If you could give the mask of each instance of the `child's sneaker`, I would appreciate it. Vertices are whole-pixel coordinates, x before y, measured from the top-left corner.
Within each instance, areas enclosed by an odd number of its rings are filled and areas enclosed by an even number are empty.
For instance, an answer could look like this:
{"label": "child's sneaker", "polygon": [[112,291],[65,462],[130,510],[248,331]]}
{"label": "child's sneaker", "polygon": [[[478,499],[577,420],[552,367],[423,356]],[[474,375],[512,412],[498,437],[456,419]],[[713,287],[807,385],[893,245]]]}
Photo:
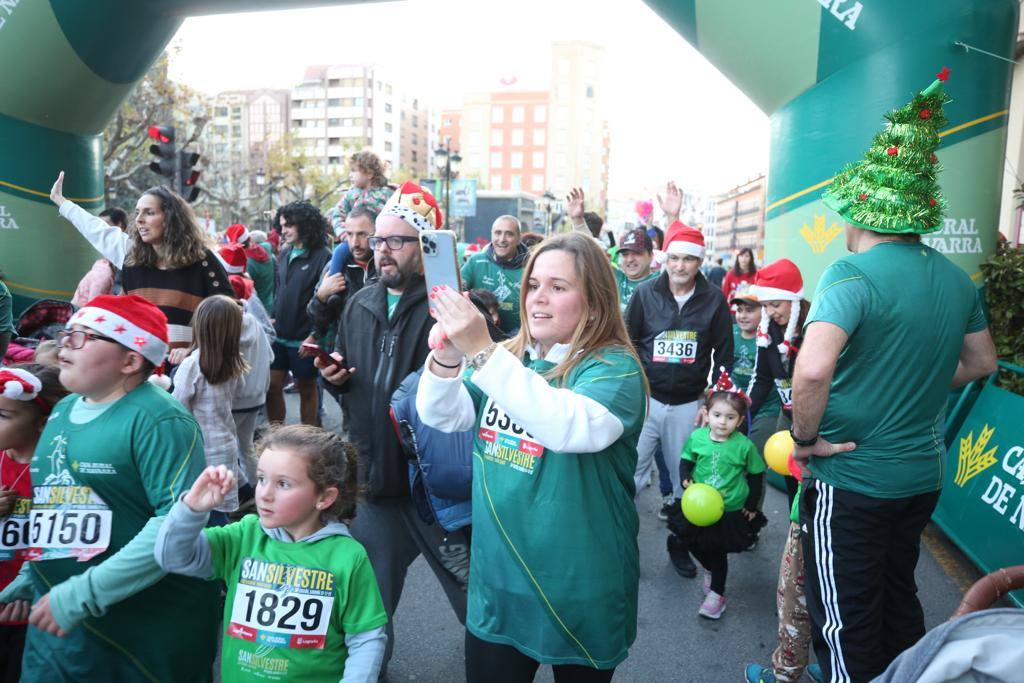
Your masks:
{"label": "child's sneaker", "polygon": [[657,515],[660,521],[667,521],[670,513],[672,512],[673,504],[675,500],[671,493],[662,497],[662,506]]}
{"label": "child's sneaker", "polygon": [[705,596],[711,592],[711,572],[705,571],[703,575],[702,589]]}
{"label": "child's sneaker", "polygon": [[745,670],[745,679],[746,683],[776,683],[776,678],[771,667],[766,667],[759,664],[749,664]]}
{"label": "child's sneaker", "polygon": [[824,676],[820,665],[816,663],[808,665],[805,670],[808,676],[816,683],[824,683]]}
{"label": "child's sneaker", "polygon": [[719,619],[725,611],[726,603],[725,597],[709,590],[699,610],[699,615],[711,619]]}

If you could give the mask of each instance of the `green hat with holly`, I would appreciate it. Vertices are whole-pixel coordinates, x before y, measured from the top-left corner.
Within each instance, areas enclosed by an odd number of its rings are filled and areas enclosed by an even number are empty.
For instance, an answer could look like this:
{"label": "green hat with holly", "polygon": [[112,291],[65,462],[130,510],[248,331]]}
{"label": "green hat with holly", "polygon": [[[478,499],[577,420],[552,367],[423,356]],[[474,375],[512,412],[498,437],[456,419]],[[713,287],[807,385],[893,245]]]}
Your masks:
{"label": "green hat with holly", "polygon": [[948,78],[949,70],[944,67],[930,86],[916,95],[908,104],[885,115],[888,124],[874,138],[863,159],[844,168],[833,180],[822,196],[822,202],[854,226],[880,233],[897,234],[927,234],[940,229],[947,206],[937,181],[937,175],[941,168],[935,153],[940,141],[939,132],[948,123],[942,108],[949,100],[942,85]]}

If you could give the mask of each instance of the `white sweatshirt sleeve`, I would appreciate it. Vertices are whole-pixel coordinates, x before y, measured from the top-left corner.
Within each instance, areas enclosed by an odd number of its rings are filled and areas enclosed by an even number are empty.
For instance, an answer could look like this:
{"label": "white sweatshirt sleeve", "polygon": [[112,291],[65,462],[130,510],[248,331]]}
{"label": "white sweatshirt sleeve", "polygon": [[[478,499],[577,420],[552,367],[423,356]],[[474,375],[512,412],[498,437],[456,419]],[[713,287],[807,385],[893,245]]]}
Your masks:
{"label": "white sweatshirt sleeve", "polygon": [[459,374],[452,378],[441,378],[433,373],[430,362],[433,355],[433,351],[427,356],[426,366],[419,382],[415,404],[416,410],[420,418],[426,425],[446,433],[465,431],[472,427],[476,416],[472,398],[463,384],[461,367]]}
{"label": "white sweatshirt sleeve", "polygon": [[109,225],[101,218],[90,213],[70,200],[65,200],[59,210],[59,214],[71,223],[97,251],[119,269],[123,268],[128,248],[129,237],[118,228]]}
{"label": "white sweatshirt sleeve", "polygon": [[594,453],[607,448],[623,434],[624,427],[621,421],[603,405],[590,397],[575,393],[570,389],[553,387],[539,374],[521,363],[511,352],[499,345],[483,367],[471,376],[471,380],[486,395],[502,408],[516,423],[528,432],[543,446],[556,452],[575,453]]}

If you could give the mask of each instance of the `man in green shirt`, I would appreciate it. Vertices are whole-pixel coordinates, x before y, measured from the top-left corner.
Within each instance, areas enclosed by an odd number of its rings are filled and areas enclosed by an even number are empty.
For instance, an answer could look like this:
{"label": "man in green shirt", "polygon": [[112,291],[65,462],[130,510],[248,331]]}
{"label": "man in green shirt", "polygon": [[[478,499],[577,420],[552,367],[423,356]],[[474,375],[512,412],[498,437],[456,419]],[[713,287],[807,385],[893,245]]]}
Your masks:
{"label": "man in green shirt", "polygon": [[500,328],[507,334],[513,335],[520,328],[519,302],[522,274],[529,252],[521,242],[521,227],[518,219],[510,215],[502,215],[494,221],[491,231],[491,243],[484,251],[470,258],[462,267],[461,276],[463,287],[468,290],[483,289],[493,292],[499,303]]}
{"label": "man in green shirt", "polygon": [[[996,371],[996,354],[975,287],[968,275],[937,251],[921,243],[920,236],[941,228],[944,203],[932,167],[944,117],[943,71],[937,81],[902,108],[887,115],[888,127],[876,137],[865,160],[842,171],[825,193],[823,201],[846,221],[846,244],[852,254],[833,263],[821,277],[805,327],[804,340],[793,378],[793,432],[796,459],[807,463],[814,478],[805,489],[799,506],[804,546],[807,607],[813,623],[814,646],[826,680],[867,681],[882,673],[891,661],[925,634],[922,609],[916,595],[914,572],[919,554],[920,536],[935,507],[943,480],[946,454],[942,436],[949,390]],[[911,188],[899,179],[910,174],[917,183]]]}
{"label": "man in green shirt", "polygon": [[652,272],[651,264],[653,256],[653,243],[643,228],[637,228],[624,233],[619,241],[617,255],[619,267],[613,270],[619,294],[620,309],[624,312],[637,286],[646,281],[657,277],[658,273]]}

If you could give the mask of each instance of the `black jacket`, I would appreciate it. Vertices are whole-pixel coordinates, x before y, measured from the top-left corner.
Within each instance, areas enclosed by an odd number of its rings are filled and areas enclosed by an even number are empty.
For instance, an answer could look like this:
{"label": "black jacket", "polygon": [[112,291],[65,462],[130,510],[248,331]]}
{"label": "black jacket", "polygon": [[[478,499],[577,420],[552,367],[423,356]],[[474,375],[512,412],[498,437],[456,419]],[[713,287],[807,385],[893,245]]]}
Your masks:
{"label": "black jacket", "polygon": [[[734,360],[734,347],[731,315],[721,290],[710,286],[706,278],[698,273],[692,296],[684,305],[681,311],[669,288],[667,272],[660,277],[640,284],[635,291],[625,313],[626,326],[642,363],[650,384],[652,398],[662,403],[673,405],[688,403],[698,399],[707,387],[709,374],[712,370],[712,349],[714,353],[713,381],[718,377],[719,367],[723,366],[731,372]],[[655,337],[665,331],[679,331],[695,333],[697,345],[691,363],[654,362]]]}
{"label": "black jacket", "polygon": [[802,336],[797,334],[791,343],[791,352],[788,360],[784,362],[778,348],[784,337],[784,330],[773,321],[769,321],[768,331],[771,342],[767,347],[758,347],[755,362],[755,366],[749,392],[751,402],[750,415],[755,416],[764,403],[771,391],[777,391],[783,404],[783,413],[791,418],[792,370],[795,365],[798,349],[802,342]]}
{"label": "black jacket", "polygon": [[387,288],[378,281],[368,285],[348,299],[339,324],[340,333],[336,350],[343,356],[346,367],[354,367],[355,371],[347,382],[340,387],[331,384],[321,377],[321,385],[336,398],[342,396],[349,413],[350,439],[358,449],[359,482],[366,486],[370,499],[405,497],[409,495],[408,462],[391,421],[389,406],[393,393],[410,373],[423,365],[428,354],[427,337],[433,322],[428,313],[425,282],[421,276],[415,276],[401,297],[390,321],[387,315]]}
{"label": "black jacket", "polygon": [[339,342],[340,331],[338,323],[347,300],[353,296],[367,284],[376,280],[375,260],[371,257],[365,270],[353,261],[347,264],[342,272],[346,283],[346,289],[339,294],[330,296],[326,302],[321,301],[315,294],[329,271],[330,262],[323,270],[307,306],[306,311],[312,325],[312,334],[318,338],[328,338],[328,348],[336,348]]}
{"label": "black jacket", "polygon": [[304,340],[311,333],[312,325],[306,311],[308,302],[315,294],[315,288],[323,268],[331,260],[331,252],[327,249],[308,250],[289,261],[292,248],[287,246],[278,255],[275,272],[275,296],[273,316],[278,339],[293,340]]}

